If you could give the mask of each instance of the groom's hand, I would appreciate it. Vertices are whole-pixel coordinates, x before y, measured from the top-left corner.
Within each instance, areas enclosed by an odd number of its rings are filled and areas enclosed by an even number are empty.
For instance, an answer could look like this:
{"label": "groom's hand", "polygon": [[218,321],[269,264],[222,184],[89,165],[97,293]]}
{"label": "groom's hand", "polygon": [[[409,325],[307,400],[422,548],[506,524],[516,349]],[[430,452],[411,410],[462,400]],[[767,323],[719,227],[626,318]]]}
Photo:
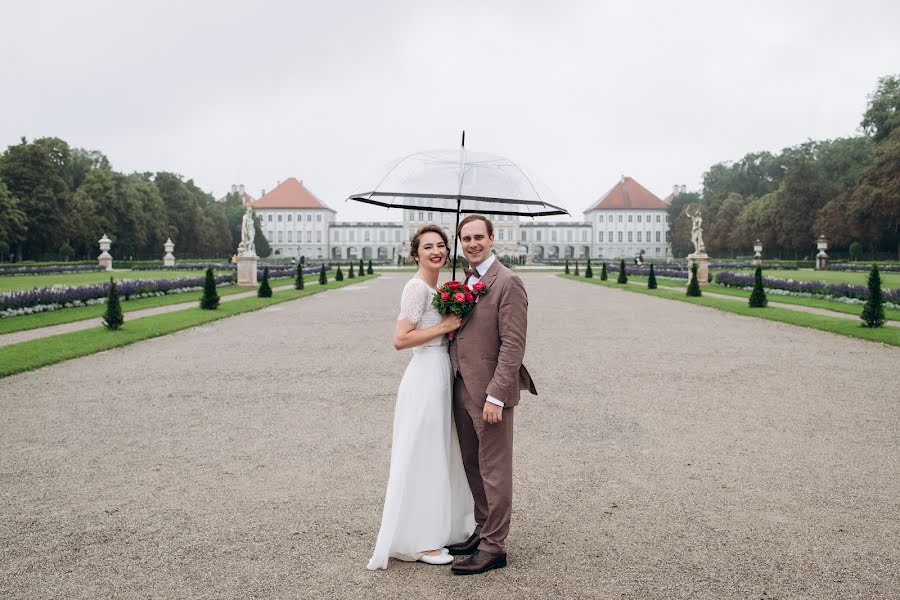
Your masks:
{"label": "groom's hand", "polygon": [[491,424],[496,424],[502,421],[502,414],[503,408],[490,402],[486,401],[483,408],[483,418],[486,423]]}

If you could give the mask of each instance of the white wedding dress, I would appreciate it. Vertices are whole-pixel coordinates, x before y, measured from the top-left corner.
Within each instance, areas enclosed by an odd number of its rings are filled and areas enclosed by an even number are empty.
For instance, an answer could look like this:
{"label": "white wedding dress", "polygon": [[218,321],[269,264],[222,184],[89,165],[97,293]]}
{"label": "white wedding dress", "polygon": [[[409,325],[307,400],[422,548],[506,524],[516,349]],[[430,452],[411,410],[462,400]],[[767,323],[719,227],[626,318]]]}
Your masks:
{"label": "white wedding dress", "polygon": [[[451,370],[446,336],[441,336],[413,349],[412,358],[399,385],[394,418],[390,470],[381,525],[373,554],[368,564],[369,570],[386,569],[389,557],[415,562],[426,552],[466,540],[475,529],[473,500],[466,478],[451,408],[452,390]],[[414,277],[404,286],[399,319],[406,318],[420,330],[441,322],[441,316],[431,304],[435,291],[421,279]]]}

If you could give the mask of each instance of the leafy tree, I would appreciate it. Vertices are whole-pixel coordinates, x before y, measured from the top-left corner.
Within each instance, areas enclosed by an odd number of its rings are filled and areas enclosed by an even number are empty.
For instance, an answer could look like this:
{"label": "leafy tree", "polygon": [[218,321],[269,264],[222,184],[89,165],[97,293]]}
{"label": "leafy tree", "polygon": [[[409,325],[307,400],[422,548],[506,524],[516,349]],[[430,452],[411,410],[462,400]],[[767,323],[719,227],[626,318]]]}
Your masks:
{"label": "leafy tree", "polygon": [[690,281],[688,285],[686,295],[694,297],[700,297],[702,294],[699,284],[697,270],[698,272],[698,266],[695,261],[691,266],[691,274]]}
{"label": "leafy tree", "polygon": [[608,277],[607,264],[603,261],[601,270],[600,279],[603,281],[607,281]]}
{"label": "leafy tree", "polygon": [[200,302],[201,309],[210,310],[214,310],[218,307],[220,300],[216,287],[216,283],[214,273],[212,268],[208,268],[206,271],[203,292]]}
{"label": "leafy tree", "polygon": [[267,298],[272,297],[273,293],[271,286],[269,282],[269,271],[268,267],[264,267],[262,280],[260,286],[258,290],[258,297],[263,298]]}
{"label": "leafy tree", "polygon": [[68,262],[74,254],[74,250],[71,245],[66,242],[60,247],[59,252],[60,257],[64,259],[63,260]]}
{"label": "leafy tree", "polygon": [[305,286],[304,281],[303,264],[298,262],[296,269],[295,281],[294,286],[296,290],[303,290]]}
{"label": "leafy tree", "polygon": [[[343,281],[344,277],[340,265],[338,265],[335,275],[335,281]],[[351,268],[352,270],[352,266],[351,264]]]}
{"label": "leafy tree", "polygon": [[648,289],[657,289],[657,281],[655,275],[654,266],[652,262],[650,265],[650,270],[648,280]]}
{"label": "leafy tree", "polygon": [[858,242],[854,242],[849,245],[849,253],[852,261],[857,261],[861,258],[863,250],[863,246]]}
{"label": "leafy tree", "polygon": [[103,324],[107,329],[114,330],[120,329],[124,322],[124,317],[117,289],[117,284],[111,276],[105,312],[103,318]]}
{"label": "leafy tree", "polygon": [[877,264],[873,264],[872,268],[868,276],[868,296],[861,314],[861,318],[864,322],[864,326],[872,328],[880,327],[884,324],[885,318],[883,293],[881,287],[881,279]]}
{"label": "leafy tree", "polygon": [[628,281],[624,259],[621,259],[617,281],[618,284],[626,284]]}
{"label": "leafy tree", "polygon": [[763,284],[762,271],[761,267],[757,266],[755,271],[754,284],[749,301],[749,306],[752,308],[763,308],[767,306],[767,299]]}
{"label": "leafy tree", "polygon": [[900,75],[895,76],[886,76],[879,79],[876,89],[869,97],[869,102],[861,124],[863,130],[877,142],[887,139],[896,128],[900,127]]}
{"label": "leafy tree", "polygon": [[11,244],[19,243],[25,239],[28,230],[27,226],[28,218],[24,211],[20,209],[18,200],[11,195],[2,180],[0,180],[0,242],[6,244],[5,248],[0,254],[0,260],[5,260]]}
{"label": "leafy tree", "polygon": [[371,258],[368,262],[366,274],[370,275],[374,274],[374,272]]}
{"label": "leafy tree", "polygon": [[319,276],[319,284],[322,285],[326,285],[327,283],[327,278],[326,271],[324,263],[321,266]]}
{"label": "leafy tree", "polygon": [[593,272],[590,259],[589,257],[586,267],[585,274],[586,279],[587,278],[593,278]]}

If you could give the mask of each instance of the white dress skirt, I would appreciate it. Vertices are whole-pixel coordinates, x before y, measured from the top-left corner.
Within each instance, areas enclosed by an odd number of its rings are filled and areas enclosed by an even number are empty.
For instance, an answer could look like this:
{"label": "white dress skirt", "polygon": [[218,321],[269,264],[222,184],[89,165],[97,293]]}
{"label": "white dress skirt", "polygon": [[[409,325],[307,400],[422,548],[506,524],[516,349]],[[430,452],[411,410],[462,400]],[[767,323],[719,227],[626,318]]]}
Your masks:
{"label": "white dress skirt", "polygon": [[[466,479],[455,425],[452,416],[452,381],[446,336],[442,336],[414,349],[412,358],[399,385],[394,418],[390,469],[382,520],[373,554],[368,564],[369,570],[386,569],[390,557],[407,561],[416,561],[426,552],[466,540],[475,529],[473,499]],[[431,305],[434,290],[420,279],[415,277],[406,284],[401,301],[400,317],[417,324],[417,329],[427,328],[441,321],[441,316]]]}

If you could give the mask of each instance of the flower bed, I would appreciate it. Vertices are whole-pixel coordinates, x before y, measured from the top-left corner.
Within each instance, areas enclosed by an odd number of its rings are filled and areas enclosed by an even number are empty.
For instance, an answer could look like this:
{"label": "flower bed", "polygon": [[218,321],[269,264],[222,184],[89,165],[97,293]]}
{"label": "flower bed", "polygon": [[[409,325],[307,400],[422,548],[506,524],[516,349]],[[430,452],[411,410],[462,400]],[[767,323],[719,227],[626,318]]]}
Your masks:
{"label": "flower bed", "polygon": [[[95,304],[105,303],[109,290],[109,282],[80,286],[57,285],[35,289],[0,293],[0,318]],[[122,280],[116,283],[120,297],[125,300],[180,293],[202,289],[204,277],[151,280]],[[216,282],[220,285],[227,285],[235,283],[235,274],[216,276]]]}
{"label": "flower bed", "polygon": [[[681,279],[688,279],[689,273],[687,270],[654,265],[654,274],[657,276]],[[648,276],[650,272],[650,265],[640,266],[630,266],[626,265],[625,271],[627,275],[633,275]],[[607,263],[607,268],[608,272],[619,273],[619,263]]]}
{"label": "flower bed", "polygon": [[[833,283],[818,281],[798,281],[790,279],[779,279],[763,276],[763,287],[776,293],[784,293],[797,296],[841,300],[852,300],[865,301],[868,296],[868,290],[866,286],[843,283]],[[724,286],[745,289],[752,289],[755,275],[723,271],[717,274],[715,278],[716,283]],[[885,302],[890,303],[891,307],[900,306],[900,289],[884,289],[883,293]]]}
{"label": "flower bed", "polygon": [[4,266],[0,267],[0,276],[15,275],[33,275],[63,273],[90,272],[97,272],[106,270],[97,264],[89,265],[81,264],[79,265],[55,265],[33,266],[20,266],[16,267],[10,266]]}
{"label": "flower bed", "polygon": [[[871,264],[834,263],[829,268],[829,270],[834,270],[856,272],[869,272],[871,269]],[[900,265],[896,264],[879,264],[878,267],[880,272],[900,272]]]}

